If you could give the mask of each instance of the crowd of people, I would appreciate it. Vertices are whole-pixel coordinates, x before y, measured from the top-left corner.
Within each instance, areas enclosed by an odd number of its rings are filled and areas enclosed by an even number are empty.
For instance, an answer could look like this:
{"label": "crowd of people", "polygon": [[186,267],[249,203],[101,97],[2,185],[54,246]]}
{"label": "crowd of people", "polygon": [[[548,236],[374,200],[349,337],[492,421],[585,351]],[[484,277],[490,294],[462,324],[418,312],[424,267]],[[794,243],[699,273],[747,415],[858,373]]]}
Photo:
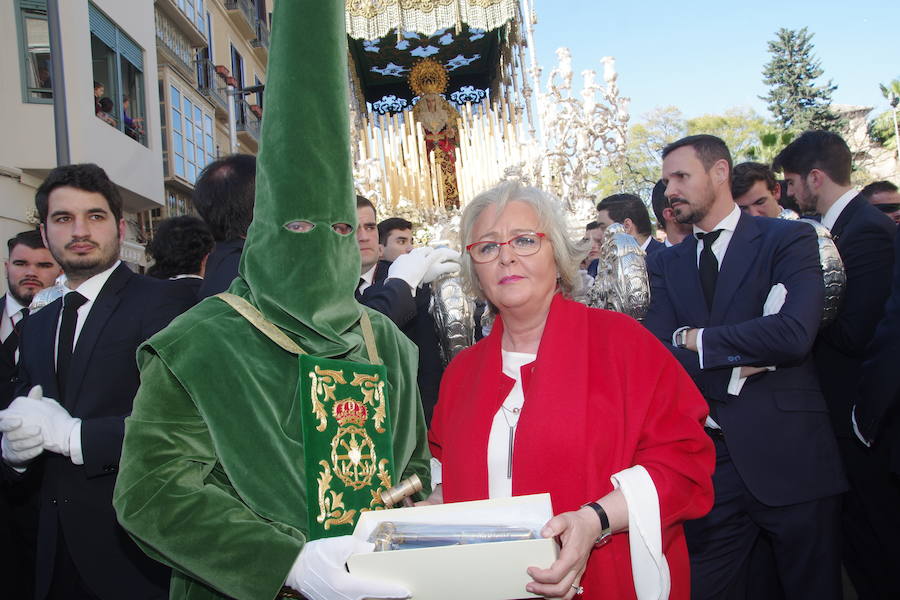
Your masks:
{"label": "crowd of people", "polygon": [[[357,511],[379,508],[378,491],[414,474],[424,483],[419,506],[549,492],[554,514],[538,534],[558,540],[559,557],[551,564],[529,566],[522,597],[655,599],[842,598],[845,571],[860,600],[900,595],[900,371],[896,364],[900,343],[900,193],[886,180],[858,190],[851,185],[852,155],[840,135],[806,131],[783,149],[772,164],[734,164],[723,140],[706,134],[674,140],[662,150],[662,169],[648,208],[640,197],[622,192],[601,200],[582,240],[571,237],[559,200],[541,190],[511,180],[481,193],[463,206],[457,249],[414,246],[414,223],[399,217],[378,218],[376,204],[352,191],[342,10],[339,3],[279,3],[276,27],[305,29],[307,36],[273,37],[261,157],[231,155],[209,164],[197,180],[192,201],[199,215],[162,220],[147,250],[152,266],[141,276],[118,258],[126,230],[120,193],[101,168],[87,163],[54,168],[35,193],[40,228],[10,238],[0,336],[0,582],[10,599],[303,598],[314,600],[410,597],[402,583],[360,579],[345,569],[347,557],[372,548],[351,535]],[[618,222],[645,255],[651,303],[642,322],[572,300],[597,271],[606,228]],[[445,276],[457,277],[484,314],[476,343],[443,365],[430,287]],[[846,278],[838,315],[824,322],[825,293],[816,229],[785,210],[822,222],[840,253]],[[335,455],[349,421],[379,461],[378,475],[341,489]],[[57,285],[64,295],[37,311],[28,311],[36,292]],[[299,68],[294,56],[316,56],[315,67]]]}

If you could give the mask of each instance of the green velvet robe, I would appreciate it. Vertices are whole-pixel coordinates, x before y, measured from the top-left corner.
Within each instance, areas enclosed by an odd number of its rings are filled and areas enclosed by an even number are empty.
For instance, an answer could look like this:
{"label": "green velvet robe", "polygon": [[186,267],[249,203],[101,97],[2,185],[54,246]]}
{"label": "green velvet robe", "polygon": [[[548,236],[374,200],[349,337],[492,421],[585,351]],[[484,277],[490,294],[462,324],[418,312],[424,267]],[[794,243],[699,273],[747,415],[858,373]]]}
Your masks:
{"label": "green velvet robe", "polygon": [[[131,416],[126,419],[126,431],[114,502],[120,521],[149,556],[174,568],[170,598],[201,599],[230,597],[253,600],[275,598],[304,543],[307,515],[304,462],[299,408],[296,404],[299,369],[297,357],[283,350],[220,299],[209,298],[174,321],[171,326],[149,340],[138,352],[142,381]],[[390,411],[394,436],[393,450],[397,474],[405,478],[415,472],[429,489],[429,453],[425,443],[424,419],[416,384],[416,348],[384,315],[368,309],[379,351],[388,371]],[[252,301],[247,285],[239,278],[229,291]],[[363,345],[342,358],[368,363]],[[349,333],[361,336],[358,323]]]}

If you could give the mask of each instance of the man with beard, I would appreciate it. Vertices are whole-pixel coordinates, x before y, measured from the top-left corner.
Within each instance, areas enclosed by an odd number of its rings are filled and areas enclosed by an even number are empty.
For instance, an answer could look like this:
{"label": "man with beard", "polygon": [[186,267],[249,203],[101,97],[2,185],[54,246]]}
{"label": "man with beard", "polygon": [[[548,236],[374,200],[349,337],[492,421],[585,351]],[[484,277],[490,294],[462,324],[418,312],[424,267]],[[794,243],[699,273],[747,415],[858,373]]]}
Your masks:
{"label": "man with beard", "polygon": [[685,524],[692,574],[692,597],[699,599],[746,598],[749,560],[760,535],[772,540],[778,578],[787,598],[840,598],[841,591],[838,537],[839,495],[846,487],[836,443],[828,427],[828,414],[812,362],[811,349],[821,319],[824,295],[815,232],[806,224],[743,214],[731,195],[731,156],[723,141],[707,134],[677,140],[663,150],[663,182],[677,221],[692,224],[694,235],[667,251],[648,257],[652,301],[644,324],[667,345],[691,375],[711,407],[705,428],[716,446],[717,462],[713,478],[716,502],[708,516]]}
{"label": "man with beard", "polygon": [[8,241],[9,257],[4,264],[6,272],[8,289],[5,298],[0,325],[0,373],[0,406],[6,408],[11,400],[14,387],[15,366],[18,358],[18,341],[24,319],[28,316],[29,306],[35,294],[43,288],[51,286],[62,271],[45,246],[38,231],[32,230],[19,233]]}
{"label": "man with beard", "polygon": [[89,164],[56,167],[37,190],[35,201],[45,243],[67,276],[67,293],[26,320],[20,343],[18,398],[0,415],[4,477],[16,484],[39,480],[40,500],[34,597],[78,599],[165,598],[169,571],[140,553],[118,524],[111,504],[124,432],[124,418],[130,413],[140,378],[134,356],[139,344],[164,327],[187,306],[167,292],[168,283],[136,275],[118,259],[125,230],[120,193],[99,166]]}
{"label": "man with beard", "polygon": [[[5,299],[0,326],[0,407],[6,408],[13,398],[19,337],[32,299],[38,291],[53,284],[61,269],[44,245],[39,232],[32,230],[19,233],[8,241],[9,257],[5,264],[8,290]],[[0,484],[0,541],[0,580],[4,581],[4,591],[14,598],[31,598],[37,504],[36,490],[24,486],[13,489]]]}
{"label": "man with beard", "polygon": [[845,141],[835,133],[808,130],[790,144],[774,159],[773,168],[784,172],[788,190],[803,210],[819,213],[823,225],[829,228],[844,264],[846,283],[841,307],[834,321],[820,331],[814,346],[815,361],[850,484],[842,509],[843,558],[847,571],[861,598],[895,598],[900,584],[900,483],[890,473],[889,445],[881,444],[868,449],[855,437],[851,410],[857,395],[866,348],[873,339],[890,293],[895,223],[851,186],[852,155]]}

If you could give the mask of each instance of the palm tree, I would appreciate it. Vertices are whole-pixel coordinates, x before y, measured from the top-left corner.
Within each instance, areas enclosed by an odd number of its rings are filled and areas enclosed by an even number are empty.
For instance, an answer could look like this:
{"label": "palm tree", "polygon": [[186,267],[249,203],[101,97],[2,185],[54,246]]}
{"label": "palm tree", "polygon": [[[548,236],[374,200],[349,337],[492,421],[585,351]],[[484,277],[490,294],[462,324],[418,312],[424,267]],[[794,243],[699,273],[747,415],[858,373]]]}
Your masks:
{"label": "palm tree", "polygon": [[887,86],[883,84],[878,84],[883,95],[888,101],[892,108],[895,138],[895,146],[897,150],[898,158],[900,158],[900,130],[898,130],[898,117],[897,119],[898,104],[900,104],[900,79],[894,79]]}

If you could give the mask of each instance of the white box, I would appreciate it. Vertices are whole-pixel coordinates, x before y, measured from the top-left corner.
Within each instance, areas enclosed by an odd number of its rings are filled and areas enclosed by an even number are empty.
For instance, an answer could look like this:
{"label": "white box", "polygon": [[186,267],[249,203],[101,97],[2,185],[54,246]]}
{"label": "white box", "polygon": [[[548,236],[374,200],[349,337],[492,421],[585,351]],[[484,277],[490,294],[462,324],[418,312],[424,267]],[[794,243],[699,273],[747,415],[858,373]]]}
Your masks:
{"label": "white box", "polygon": [[[554,539],[539,539],[376,552],[353,555],[346,561],[350,572],[355,576],[398,583],[410,590],[414,600],[501,600],[538,597],[527,593],[524,586],[532,580],[525,570],[531,566],[547,568],[557,559],[559,548]],[[361,515],[354,532],[355,537],[366,541],[379,522],[387,521],[444,524],[526,526],[537,531],[553,516],[549,493],[529,496],[365,512]]]}

